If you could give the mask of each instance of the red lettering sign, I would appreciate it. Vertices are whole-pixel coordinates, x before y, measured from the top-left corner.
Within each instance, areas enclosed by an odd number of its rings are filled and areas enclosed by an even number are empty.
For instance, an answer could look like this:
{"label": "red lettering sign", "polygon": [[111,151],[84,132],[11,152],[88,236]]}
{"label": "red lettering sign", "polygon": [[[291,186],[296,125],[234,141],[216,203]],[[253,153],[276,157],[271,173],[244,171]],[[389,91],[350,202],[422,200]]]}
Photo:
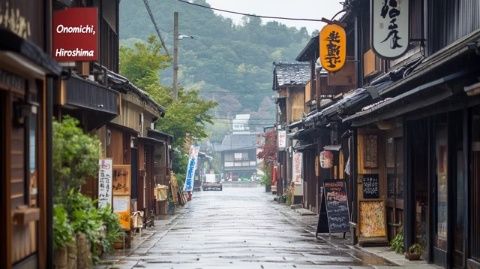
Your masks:
{"label": "red lettering sign", "polygon": [[97,60],[98,54],[97,44],[98,28],[98,12],[97,8],[70,8],[62,10],[55,11],[53,15],[53,22],[52,29],[53,33],[52,52],[53,57],[58,61],[93,61]]}

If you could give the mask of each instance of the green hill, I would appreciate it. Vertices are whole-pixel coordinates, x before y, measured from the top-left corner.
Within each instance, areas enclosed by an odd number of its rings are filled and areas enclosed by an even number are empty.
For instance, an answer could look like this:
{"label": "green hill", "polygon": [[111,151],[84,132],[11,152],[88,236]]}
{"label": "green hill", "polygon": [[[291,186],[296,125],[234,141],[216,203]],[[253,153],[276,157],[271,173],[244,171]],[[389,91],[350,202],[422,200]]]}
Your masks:
{"label": "green hill", "polygon": [[[231,116],[236,113],[245,112],[257,112],[257,118],[273,118],[274,112],[271,100],[272,92],[272,61],[292,61],[310,38],[305,28],[298,29],[275,22],[263,23],[259,18],[244,18],[243,25],[234,25],[231,20],[214,14],[211,10],[192,6],[173,0],[150,0],[149,3],[170,52],[173,53],[173,11],[179,11],[179,33],[187,35],[193,35],[195,39],[185,39],[180,41],[179,60],[180,64],[179,81],[183,86],[199,88],[202,96],[217,100],[220,104],[216,112],[219,117]],[[120,37],[123,44],[128,44],[135,39],[145,40],[149,35],[156,34],[142,0],[122,0],[120,6]],[[164,84],[171,84],[171,70],[160,75]],[[203,0],[194,0],[195,3],[209,5]],[[265,106],[271,106],[267,111]]]}

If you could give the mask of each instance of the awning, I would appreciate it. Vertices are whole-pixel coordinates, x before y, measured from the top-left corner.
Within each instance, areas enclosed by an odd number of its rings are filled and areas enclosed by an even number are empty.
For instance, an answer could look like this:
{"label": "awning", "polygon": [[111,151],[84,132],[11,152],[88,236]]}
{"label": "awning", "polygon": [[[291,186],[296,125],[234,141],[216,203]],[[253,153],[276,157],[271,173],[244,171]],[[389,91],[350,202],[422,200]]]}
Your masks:
{"label": "awning", "polygon": [[294,151],[299,151],[312,150],[316,149],[316,143],[306,143],[304,144],[299,141],[296,145],[293,146]]}
{"label": "awning", "polygon": [[25,58],[30,61],[34,64],[42,68],[47,73],[51,75],[60,75],[63,69],[47,54],[41,49],[33,43],[29,41],[24,39],[12,32],[4,28],[0,28],[0,52],[11,52],[19,55]]}
{"label": "awning", "polygon": [[344,119],[343,122],[352,122],[352,126],[363,126],[377,121],[384,120],[405,114],[412,111],[432,105],[446,99],[454,94],[452,89],[444,87],[436,87],[434,91],[428,91],[433,88],[433,87],[466,75],[472,71],[463,70],[444,77],[421,85],[411,90],[397,96],[393,98],[387,99],[353,115]]}
{"label": "awning", "polygon": [[[459,67],[450,64],[457,60],[471,53],[472,55],[480,46],[480,29],[477,30],[466,36],[457,40],[451,44],[447,46],[430,56],[422,60],[422,62],[413,70],[411,74],[406,77],[399,80],[380,92],[380,96],[391,96],[403,89],[413,88],[424,76],[432,74],[438,78],[444,76],[454,69]],[[437,72],[443,67],[447,68],[442,72]]]}
{"label": "awning", "polygon": [[173,139],[173,136],[167,133],[162,132],[157,130],[152,129],[148,129],[147,135],[150,137],[151,137],[162,140],[167,139]]}
{"label": "awning", "polygon": [[154,143],[161,144],[165,144],[165,141],[163,141],[150,137],[139,137],[141,136],[137,137],[138,140],[149,143],[156,144]]}
{"label": "awning", "polygon": [[303,123],[303,121],[301,120],[299,121],[297,121],[290,124],[289,127],[290,129],[300,127]]}

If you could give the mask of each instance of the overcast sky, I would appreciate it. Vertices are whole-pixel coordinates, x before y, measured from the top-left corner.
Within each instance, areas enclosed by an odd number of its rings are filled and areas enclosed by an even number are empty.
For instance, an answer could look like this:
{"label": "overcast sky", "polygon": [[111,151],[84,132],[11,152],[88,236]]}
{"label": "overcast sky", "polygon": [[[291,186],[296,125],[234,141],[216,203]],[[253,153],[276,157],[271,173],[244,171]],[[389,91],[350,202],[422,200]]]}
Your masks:
{"label": "overcast sky", "polygon": [[[231,10],[244,13],[252,13],[258,15],[292,17],[305,18],[320,19],[323,17],[330,19],[336,13],[342,9],[342,6],[339,0],[206,0],[212,7]],[[309,33],[315,30],[319,30],[324,24],[320,22],[296,21],[279,20],[279,22],[283,23],[289,26],[302,27],[306,27]],[[218,14],[227,17],[232,18],[234,22],[239,23],[242,16],[221,12],[214,11]]]}

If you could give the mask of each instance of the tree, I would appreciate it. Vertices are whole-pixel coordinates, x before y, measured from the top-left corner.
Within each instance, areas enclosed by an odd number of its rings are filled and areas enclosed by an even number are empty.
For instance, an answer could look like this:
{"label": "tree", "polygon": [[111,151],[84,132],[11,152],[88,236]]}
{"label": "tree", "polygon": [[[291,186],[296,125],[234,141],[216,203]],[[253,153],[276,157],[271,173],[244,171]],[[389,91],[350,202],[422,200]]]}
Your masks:
{"label": "tree", "polygon": [[[198,90],[193,89],[187,90],[181,87],[178,93],[178,97],[175,101],[171,95],[172,89],[161,84],[159,73],[164,69],[170,66],[170,59],[163,54],[161,50],[159,41],[154,37],[149,37],[146,42],[137,42],[131,47],[121,47],[120,60],[120,72],[135,84],[145,91],[158,103],[166,108],[166,115],[157,121],[156,128],[157,129],[170,134],[174,136],[173,147],[178,150],[175,153],[177,164],[183,163],[186,153],[183,149],[188,137],[197,140],[207,137],[206,125],[212,124],[212,117],[208,112],[217,105],[214,101],[205,100],[200,97]],[[185,166],[177,167],[174,163],[174,170],[178,177],[185,173]]]}
{"label": "tree", "polygon": [[274,130],[269,130],[263,134],[263,136],[265,140],[264,144],[261,146],[261,150],[257,155],[258,159],[263,159],[265,164],[271,165],[272,164],[276,161],[277,157],[277,144],[276,131]]}
{"label": "tree", "polygon": [[61,122],[57,121],[53,121],[53,170],[55,182],[55,195],[57,199],[63,199],[69,190],[73,189],[78,191],[89,177],[96,177],[98,170],[98,164],[100,149],[100,142],[97,138],[84,133],[78,126],[79,124],[78,120],[67,116]]}

